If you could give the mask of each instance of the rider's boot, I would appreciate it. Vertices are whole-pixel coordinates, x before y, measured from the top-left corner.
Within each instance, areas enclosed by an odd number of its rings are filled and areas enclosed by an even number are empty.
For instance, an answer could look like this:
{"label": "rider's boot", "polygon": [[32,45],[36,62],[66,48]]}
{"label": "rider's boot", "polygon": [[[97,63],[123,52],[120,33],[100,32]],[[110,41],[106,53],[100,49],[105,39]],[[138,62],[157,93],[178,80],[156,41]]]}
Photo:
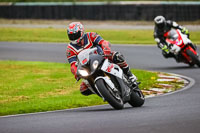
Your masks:
{"label": "rider's boot", "polygon": [[127,76],[127,79],[133,83],[135,83],[137,79],[137,77],[133,74],[132,73],[130,70],[129,66],[125,67],[127,68],[123,68],[123,71],[126,76]]}
{"label": "rider's boot", "polygon": [[129,66],[126,62],[125,58],[124,57],[121,53],[117,52],[115,52],[113,53],[113,57],[112,61],[120,66],[120,69],[121,67],[124,73],[128,78],[130,80],[134,82],[135,80],[136,82],[136,76],[131,73]]}
{"label": "rider's boot", "polygon": [[[128,65],[126,62],[125,58],[124,57],[121,53],[117,52],[114,52],[112,58],[113,56],[112,60],[113,62],[120,66],[120,67],[123,71],[123,72],[127,77],[128,81],[132,81],[131,82],[133,85],[136,81],[137,80],[136,76],[132,74]],[[128,95],[128,91],[130,90],[125,90],[125,91]]]}
{"label": "rider's boot", "polygon": [[[124,73],[127,77],[127,79],[130,83],[131,88],[129,89],[125,89],[125,93],[127,100],[130,100],[130,93],[132,89],[137,89],[138,87],[137,88],[138,84],[137,81],[137,77],[133,74],[132,73],[129,68],[128,66],[126,69],[122,69]],[[124,101],[126,101],[125,98]]]}

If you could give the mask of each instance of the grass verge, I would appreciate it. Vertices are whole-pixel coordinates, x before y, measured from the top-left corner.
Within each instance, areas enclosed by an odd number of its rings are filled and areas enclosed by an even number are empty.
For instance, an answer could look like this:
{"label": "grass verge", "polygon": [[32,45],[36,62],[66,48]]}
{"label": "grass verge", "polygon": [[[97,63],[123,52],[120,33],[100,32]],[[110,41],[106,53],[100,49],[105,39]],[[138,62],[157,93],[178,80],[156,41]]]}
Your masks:
{"label": "grass verge", "polygon": [[[0,24],[25,24],[34,25],[34,24],[38,25],[42,24],[46,25],[50,24],[51,25],[66,25],[74,21],[79,21],[83,24],[85,25],[86,24],[91,25],[89,24],[95,25],[93,24],[97,25],[102,24],[111,25],[115,24],[113,25],[154,25],[154,21],[152,20],[153,21],[135,20],[82,20],[64,19],[60,20],[50,19],[10,19],[0,18]],[[176,21],[181,25],[198,25],[200,24],[200,20],[195,20],[197,21]]]}
{"label": "grass verge", "polygon": [[[120,0],[34,0],[34,2],[85,2],[83,1],[88,2],[100,2],[105,1],[109,2],[116,1],[122,1]],[[33,0],[0,0],[3,2],[33,2]],[[178,1],[199,1],[197,0],[175,0]],[[142,0],[128,0],[131,1],[144,1]],[[170,1],[175,1],[173,0],[167,0]],[[145,1],[149,1],[151,0],[147,0]],[[156,0],[154,1],[158,1],[160,0]]]}
{"label": "grass verge", "polygon": [[[70,71],[70,64],[57,63],[37,62],[13,61],[0,61],[0,78],[1,76],[0,85],[0,115],[6,115],[26,113],[46,111],[73,108],[86,106],[106,104],[102,99],[95,95],[88,96],[84,96],[80,94],[79,90],[79,86],[81,82],[75,83],[76,82],[73,76]],[[141,70],[135,70],[135,69],[131,71],[138,77],[138,81],[141,81],[140,89],[148,89],[153,86],[156,82],[157,77],[157,73]]]}
{"label": "grass verge", "polygon": [[[49,27],[51,28],[0,28],[0,34],[1,32],[0,41],[9,41],[28,42],[62,42],[66,43],[69,42],[68,37],[67,39],[66,29],[57,29],[53,28]],[[110,41],[113,44],[155,44],[155,42],[153,38],[153,30],[106,30],[92,29],[88,29],[87,32],[96,32],[100,35],[106,40]],[[190,32],[191,36],[191,40],[195,43],[200,45],[199,35],[200,37],[200,31],[192,31]]]}

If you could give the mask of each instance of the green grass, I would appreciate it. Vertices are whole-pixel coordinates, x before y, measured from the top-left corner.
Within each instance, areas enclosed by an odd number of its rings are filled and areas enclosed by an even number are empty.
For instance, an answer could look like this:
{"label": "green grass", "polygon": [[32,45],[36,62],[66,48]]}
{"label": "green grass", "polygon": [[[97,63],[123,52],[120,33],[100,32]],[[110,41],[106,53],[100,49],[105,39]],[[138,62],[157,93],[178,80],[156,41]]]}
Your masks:
{"label": "green grass", "polygon": [[[0,34],[1,32],[0,41],[10,41],[29,42],[65,42],[65,43],[69,42],[66,31],[66,29],[45,28],[44,28],[0,28]],[[155,42],[153,36],[153,30],[102,30],[92,29],[88,29],[87,32],[96,32],[100,35],[106,40],[110,41],[113,44],[155,44]],[[200,32],[200,31],[192,31],[190,32],[191,36],[191,40],[195,43],[200,45],[200,38],[199,40]]]}
{"label": "green grass", "polygon": [[[2,2],[87,2],[85,1],[89,2],[102,1],[109,1],[107,2],[114,1],[123,1],[121,0],[0,0]],[[199,1],[197,0],[164,0],[167,1]],[[145,1],[143,0],[127,0],[130,1]],[[154,0],[157,1],[163,1],[161,0]],[[151,0],[145,0],[148,1],[153,1]]]}
{"label": "green grass", "polygon": [[64,29],[56,29],[50,28],[44,29],[40,29],[30,28],[32,29],[26,28],[0,28],[1,35],[0,37],[0,41],[16,41],[33,42],[66,42],[67,40],[67,35]]}
{"label": "green grass", "polygon": [[[46,111],[73,108],[86,106],[106,104],[102,99],[95,95],[88,96],[84,96],[80,94],[79,90],[79,86],[81,82],[75,83],[76,82],[73,76],[70,71],[70,64],[57,63],[37,62],[13,61],[0,61],[0,111],[0,115],[5,115],[26,113]],[[140,88],[145,89],[149,88],[155,84],[157,77],[157,73],[134,69],[132,70],[141,82]]]}

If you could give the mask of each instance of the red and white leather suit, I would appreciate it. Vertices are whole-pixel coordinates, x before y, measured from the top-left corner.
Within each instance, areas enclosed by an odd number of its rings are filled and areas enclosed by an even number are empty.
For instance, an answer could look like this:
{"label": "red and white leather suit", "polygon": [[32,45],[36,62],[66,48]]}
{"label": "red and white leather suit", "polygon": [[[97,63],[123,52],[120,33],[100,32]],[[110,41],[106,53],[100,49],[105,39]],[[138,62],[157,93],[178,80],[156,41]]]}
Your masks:
{"label": "red and white leather suit", "polygon": [[[81,45],[73,44],[72,43],[68,44],[66,52],[67,52],[67,57],[68,61],[71,65],[71,71],[74,75],[76,79],[77,78],[76,75],[77,70],[77,66],[75,65],[77,61],[77,56],[83,49],[87,49],[95,47],[97,47],[97,51],[101,52],[101,51],[106,55],[111,55],[107,57],[110,60],[114,63],[118,64],[122,69],[125,73],[129,71],[129,67],[124,58],[123,55],[122,55],[118,52],[111,51],[110,47],[109,46],[109,42],[105,40],[100,36],[96,33],[92,32],[89,32],[85,33],[82,40],[81,41]],[[83,81],[80,87],[80,90],[83,95],[89,95],[93,93],[87,88],[89,87],[86,82]]]}

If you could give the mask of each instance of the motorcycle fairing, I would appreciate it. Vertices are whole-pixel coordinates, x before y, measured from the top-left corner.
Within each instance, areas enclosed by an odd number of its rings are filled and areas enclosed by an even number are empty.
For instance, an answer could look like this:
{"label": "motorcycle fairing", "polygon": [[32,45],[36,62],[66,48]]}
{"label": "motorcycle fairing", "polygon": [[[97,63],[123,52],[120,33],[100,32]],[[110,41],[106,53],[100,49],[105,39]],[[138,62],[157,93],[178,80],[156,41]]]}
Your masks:
{"label": "motorcycle fairing", "polygon": [[123,72],[121,68],[117,65],[109,62],[108,59],[106,59],[103,64],[101,68],[101,70],[105,72],[113,75],[122,79],[123,75]]}
{"label": "motorcycle fairing", "polygon": [[192,42],[190,41],[192,40],[188,39],[187,35],[183,34],[182,34],[180,30],[177,30],[177,32],[182,39],[184,44],[188,45],[187,44]]}
{"label": "motorcycle fairing", "polygon": [[191,43],[191,41],[192,40],[188,39],[187,35],[181,33],[181,31],[177,29],[178,30],[172,29],[171,30],[165,33],[164,35],[166,38],[167,43],[172,44],[174,44],[182,48],[189,43]]}
{"label": "motorcycle fairing", "polygon": [[[103,76],[105,77],[102,76],[100,76],[96,78],[94,82],[95,82],[99,79],[103,79],[106,83],[108,86],[109,84],[109,86],[113,91],[117,92],[118,91],[115,86],[111,80],[108,76]],[[96,85],[95,83],[95,87],[98,89],[96,86]]]}
{"label": "motorcycle fairing", "polygon": [[[187,62],[192,63],[192,61],[191,57],[186,54],[186,52],[182,52],[182,55],[186,58]],[[183,50],[185,51],[189,49],[191,51],[196,55],[197,55],[197,53],[194,49],[189,46],[190,47],[188,47],[185,49]]]}
{"label": "motorcycle fairing", "polygon": [[109,87],[108,89],[112,89],[110,92],[114,91],[112,92],[118,92],[121,96],[124,102],[130,100],[130,95],[126,95],[125,90],[127,89],[129,92],[130,90],[123,82],[123,80],[117,77],[116,77],[120,85],[120,90],[117,89],[111,80],[108,76],[103,76],[105,77],[102,76],[100,76],[96,78],[94,82],[95,82],[95,87],[98,92],[101,96],[103,98],[102,94],[100,93],[96,85],[96,81],[99,79],[103,79],[104,81]]}
{"label": "motorcycle fairing", "polygon": [[179,51],[180,53],[181,48],[179,46],[175,45],[173,45],[170,50],[170,52],[176,54],[174,55],[178,55]]}
{"label": "motorcycle fairing", "polygon": [[176,54],[174,55],[178,55],[178,54],[181,50],[182,49],[189,43],[192,42],[188,39],[187,35],[181,33],[181,31],[177,29],[178,30],[172,29],[163,35],[166,37],[166,41],[169,45],[173,44],[171,47],[170,52]]}

